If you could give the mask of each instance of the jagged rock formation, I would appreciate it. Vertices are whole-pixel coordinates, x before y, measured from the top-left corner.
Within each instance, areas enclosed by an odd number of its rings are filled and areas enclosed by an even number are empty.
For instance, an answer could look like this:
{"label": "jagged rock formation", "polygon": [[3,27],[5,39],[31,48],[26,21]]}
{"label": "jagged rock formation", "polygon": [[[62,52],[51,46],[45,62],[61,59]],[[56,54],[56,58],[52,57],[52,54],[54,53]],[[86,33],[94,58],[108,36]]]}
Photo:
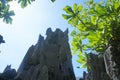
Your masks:
{"label": "jagged rock formation", "polygon": [[14,78],[17,74],[16,70],[15,69],[11,69],[11,65],[7,65],[7,66],[3,72],[3,73],[0,74],[0,80],[14,80]]}
{"label": "jagged rock formation", "polygon": [[5,40],[4,42],[3,37],[4,36],[0,35],[0,44],[3,43],[5,43]]}
{"label": "jagged rock formation", "polygon": [[88,73],[84,72],[83,76],[83,80],[111,80],[109,76],[108,76],[106,72],[105,65],[103,57],[103,55],[102,55],[88,54],[90,58],[89,57],[88,64],[90,68],[88,71]]}
{"label": "jagged rock formation", "polygon": [[73,70],[71,58],[72,58],[70,48],[68,42],[68,30],[67,30],[64,32],[63,33],[60,29],[56,29],[56,31],[54,32],[50,29],[52,28],[48,28],[47,32],[46,33],[47,36],[45,40],[44,39],[40,34],[39,39],[36,45],[35,46],[33,45],[30,47],[21,64],[17,72],[16,80],[75,80],[75,76]]}
{"label": "jagged rock formation", "polygon": [[[111,46],[109,47],[108,48],[105,52],[104,57],[105,65],[107,73],[112,80],[120,80],[120,60],[119,62],[120,58],[120,50],[118,45],[116,48],[114,48],[116,50],[112,51],[114,50],[110,48],[112,48]],[[116,54],[117,54],[117,55],[116,56]]]}

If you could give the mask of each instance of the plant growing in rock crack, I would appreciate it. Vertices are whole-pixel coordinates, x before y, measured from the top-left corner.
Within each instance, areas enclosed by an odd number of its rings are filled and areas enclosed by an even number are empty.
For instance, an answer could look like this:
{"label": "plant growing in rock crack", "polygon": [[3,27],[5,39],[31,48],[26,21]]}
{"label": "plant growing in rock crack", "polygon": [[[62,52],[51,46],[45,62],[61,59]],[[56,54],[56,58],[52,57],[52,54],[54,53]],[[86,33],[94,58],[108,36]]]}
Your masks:
{"label": "plant growing in rock crack", "polygon": [[[89,57],[88,58],[87,53],[91,52],[96,53],[96,52],[101,53],[101,52],[103,53],[111,42],[112,41],[119,40],[120,42],[120,0],[100,0],[99,2],[95,2],[95,0],[88,0],[85,2],[85,6],[81,5],[74,4],[73,7],[69,6],[64,7],[63,10],[67,13],[61,15],[65,18],[64,19],[68,20],[68,24],[71,24],[74,28],[74,29],[71,34],[71,35],[73,38],[72,42],[72,46],[73,54],[79,53],[78,54],[79,59],[77,61],[82,64],[83,69],[84,68],[88,65],[86,63]],[[88,42],[86,43],[85,44],[85,39]]]}

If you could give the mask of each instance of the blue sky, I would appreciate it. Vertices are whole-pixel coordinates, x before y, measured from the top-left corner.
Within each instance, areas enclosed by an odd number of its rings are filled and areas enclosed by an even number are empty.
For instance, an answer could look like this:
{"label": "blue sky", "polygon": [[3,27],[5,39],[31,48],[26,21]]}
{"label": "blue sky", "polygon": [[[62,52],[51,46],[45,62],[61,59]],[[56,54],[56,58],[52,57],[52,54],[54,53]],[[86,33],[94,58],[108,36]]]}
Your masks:
{"label": "blue sky", "polygon": [[[75,3],[79,4],[83,4],[83,0],[58,0],[54,3],[53,3],[49,0],[37,0],[34,2],[26,8],[25,9],[21,9],[19,5],[15,2],[11,3],[11,9],[14,9],[16,14],[13,18],[13,23],[12,25],[4,23],[1,19],[0,22],[0,34],[3,35],[6,42],[5,44],[1,44],[0,47],[1,52],[0,55],[0,71],[1,73],[6,66],[6,65],[11,64],[13,68],[18,69],[19,66],[22,61],[22,60],[28,49],[31,45],[35,45],[38,39],[39,34],[45,36],[46,30],[47,28],[51,27],[53,31],[57,28],[59,28],[64,31],[67,28],[69,28],[69,32],[73,29],[71,25],[67,24],[67,20],[66,22],[62,17],[61,14],[64,13],[62,9],[63,9],[64,6],[68,5],[72,5]],[[77,69],[76,67],[80,65],[76,62],[76,60],[77,56],[73,56],[73,65],[76,77],[77,76],[82,76],[82,72],[86,69]]]}

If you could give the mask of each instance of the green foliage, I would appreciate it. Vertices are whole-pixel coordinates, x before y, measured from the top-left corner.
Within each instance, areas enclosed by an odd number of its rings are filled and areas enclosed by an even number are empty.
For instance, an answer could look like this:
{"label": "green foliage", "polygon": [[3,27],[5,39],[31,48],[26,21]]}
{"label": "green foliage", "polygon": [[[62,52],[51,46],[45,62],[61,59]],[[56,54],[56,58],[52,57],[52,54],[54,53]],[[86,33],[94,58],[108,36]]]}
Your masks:
{"label": "green foliage", "polygon": [[31,2],[34,0],[19,0],[18,3],[20,3],[22,8],[24,8],[28,5],[32,3]]}
{"label": "green foliage", "polygon": [[[84,7],[81,5],[74,4],[73,7],[69,6],[64,7],[63,10],[67,13],[62,15],[64,18],[64,19],[68,20],[68,24],[70,24],[75,28],[71,34],[72,38],[73,36],[72,46],[73,54],[78,53],[79,58],[78,61],[79,63],[83,64],[83,67],[85,67],[86,63],[85,63],[87,59],[86,53],[91,52],[91,51],[95,53],[96,52],[104,52],[108,45],[111,39],[112,40],[120,40],[120,1],[118,0],[104,0],[104,3],[103,0],[99,1],[100,2],[96,2],[93,0],[88,0],[85,4],[86,6]],[[85,43],[84,40],[87,39],[88,41],[88,43]]]}
{"label": "green foliage", "polygon": [[50,1],[55,2],[57,0],[52,0]]}
{"label": "green foliage", "polygon": [[14,16],[14,14],[15,16],[14,11],[10,10],[10,7],[9,2],[13,1],[11,0],[1,0],[0,3],[0,18],[2,18],[4,22],[8,23],[12,23],[12,19],[11,16]]}
{"label": "green foliage", "polygon": [[[14,11],[12,10],[10,10],[10,2],[14,0],[0,0],[0,19],[4,19],[2,20],[8,24],[12,24],[12,20],[14,19],[10,18],[15,15]],[[22,5],[21,6],[21,8],[25,8],[26,7],[34,1],[36,0],[18,0],[18,4]],[[50,1],[54,2],[57,0],[52,0]]]}
{"label": "green foliage", "polygon": [[[8,24],[12,24],[12,16],[16,15],[15,14],[13,10],[10,10],[10,2],[14,1],[12,0],[0,0],[0,19],[3,19],[3,22],[6,22]],[[18,3],[21,4],[21,8],[25,8],[29,3],[30,5],[32,1],[35,1],[33,0],[19,0]]]}

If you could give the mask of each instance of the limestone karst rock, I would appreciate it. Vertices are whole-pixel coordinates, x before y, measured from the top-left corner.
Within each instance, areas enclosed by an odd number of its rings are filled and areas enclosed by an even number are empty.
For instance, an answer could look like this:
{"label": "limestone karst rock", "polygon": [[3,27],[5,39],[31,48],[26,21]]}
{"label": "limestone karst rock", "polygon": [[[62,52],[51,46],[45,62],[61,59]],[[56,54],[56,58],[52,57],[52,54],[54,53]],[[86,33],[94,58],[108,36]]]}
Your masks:
{"label": "limestone karst rock", "polygon": [[17,74],[16,70],[11,68],[11,65],[7,65],[3,72],[3,73],[0,74],[0,80],[14,80],[14,79]]}
{"label": "limestone karst rock", "polygon": [[[120,60],[119,62],[120,59],[120,49],[118,49],[119,47],[118,46],[116,47],[114,53],[112,48],[112,51],[111,48],[113,47],[109,46],[107,50],[105,51],[104,58],[105,65],[107,73],[112,80],[120,80]],[[115,58],[115,59],[112,58],[116,57]],[[118,62],[116,62],[117,60]],[[116,54],[117,54],[117,55],[116,56]],[[116,58],[116,61],[115,60]]]}
{"label": "limestone karst rock", "polygon": [[90,67],[90,70],[89,68],[88,73],[86,72],[83,73],[83,80],[113,80],[111,79],[110,78],[107,74],[106,72],[104,60],[103,55],[99,54],[101,55],[94,54],[90,54],[92,53],[88,54],[89,58],[88,62],[87,62]]}
{"label": "limestone karst rock", "polygon": [[55,29],[57,30],[54,32],[50,29],[52,28],[48,28],[46,34],[47,36],[45,40],[40,34],[37,44],[35,46],[33,45],[30,47],[21,64],[17,72],[16,80],[75,80],[75,76],[73,71],[72,60],[71,62],[72,58],[71,53],[68,41],[68,30],[67,30],[64,32],[59,29]]}

